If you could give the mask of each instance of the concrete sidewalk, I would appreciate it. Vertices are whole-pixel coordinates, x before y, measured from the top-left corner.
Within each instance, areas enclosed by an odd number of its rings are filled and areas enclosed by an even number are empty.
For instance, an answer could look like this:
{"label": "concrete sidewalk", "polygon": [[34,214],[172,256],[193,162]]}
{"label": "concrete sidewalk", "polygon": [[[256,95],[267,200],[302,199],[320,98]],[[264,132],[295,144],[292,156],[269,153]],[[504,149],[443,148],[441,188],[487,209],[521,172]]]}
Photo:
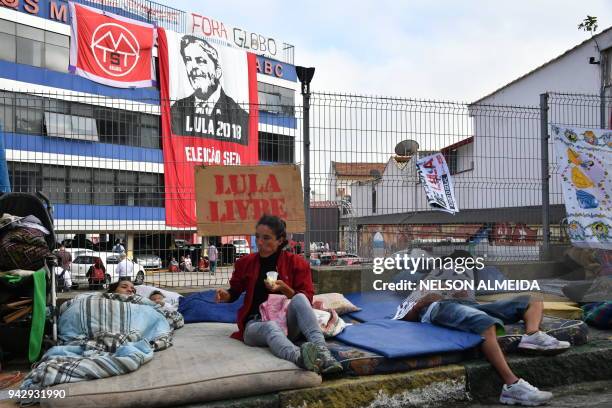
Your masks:
{"label": "concrete sidewalk", "polygon": [[[468,401],[475,401],[494,404],[499,396],[502,384],[495,372],[485,360],[472,360],[460,365],[451,365],[402,373],[325,380],[321,386],[313,388],[289,391],[255,397],[186,406],[190,408],[292,408],[303,407],[324,408],[397,407],[465,406]],[[509,357],[509,363],[516,374],[542,389],[546,389],[583,382],[612,380],[612,332],[590,330],[591,341],[586,345],[573,348],[564,354],[553,357],[528,357],[513,355]],[[548,406],[554,406],[554,401]]]}

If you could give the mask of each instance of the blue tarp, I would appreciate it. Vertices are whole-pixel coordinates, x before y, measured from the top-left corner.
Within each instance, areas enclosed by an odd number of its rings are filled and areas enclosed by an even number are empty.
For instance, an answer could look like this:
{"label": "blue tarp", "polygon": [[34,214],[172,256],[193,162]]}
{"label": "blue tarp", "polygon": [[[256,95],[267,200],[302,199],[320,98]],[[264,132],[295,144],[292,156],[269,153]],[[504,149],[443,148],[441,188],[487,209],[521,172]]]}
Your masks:
{"label": "blue tarp", "polygon": [[482,340],[481,336],[475,334],[453,330],[429,324],[384,319],[348,326],[335,338],[347,344],[364,349],[384,356],[388,358],[414,357],[419,356],[466,350],[477,346]]}
{"label": "blue tarp", "polygon": [[209,290],[201,292],[185,297],[180,298],[178,311],[184,316],[185,323],[209,322],[236,323],[238,309],[242,306],[244,299],[244,293],[234,303],[215,303],[215,290]]}

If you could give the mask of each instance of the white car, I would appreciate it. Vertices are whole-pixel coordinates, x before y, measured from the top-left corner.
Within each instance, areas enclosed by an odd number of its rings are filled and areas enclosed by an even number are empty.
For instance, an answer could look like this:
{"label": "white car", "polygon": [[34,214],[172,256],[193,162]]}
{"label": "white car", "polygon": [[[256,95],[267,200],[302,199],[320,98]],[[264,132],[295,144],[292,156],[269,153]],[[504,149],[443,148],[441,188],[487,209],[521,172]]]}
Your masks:
{"label": "white car", "polygon": [[[100,258],[106,269],[106,279],[105,286],[118,281],[119,277],[116,268],[119,262],[119,258],[118,254],[91,251],[88,250],[84,251],[77,251],[73,252],[73,259],[70,270],[72,282],[81,287],[86,287],[89,283],[86,275],[89,269],[94,263],[96,258]],[[133,282],[137,285],[144,283],[145,273],[144,268],[136,263],[128,259],[133,265],[133,271],[130,277]]]}
{"label": "white car", "polygon": [[236,258],[238,258],[242,256],[247,255],[251,253],[249,245],[246,239],[237,239],[232,241],[232,243],[236,249],[235,254]]}

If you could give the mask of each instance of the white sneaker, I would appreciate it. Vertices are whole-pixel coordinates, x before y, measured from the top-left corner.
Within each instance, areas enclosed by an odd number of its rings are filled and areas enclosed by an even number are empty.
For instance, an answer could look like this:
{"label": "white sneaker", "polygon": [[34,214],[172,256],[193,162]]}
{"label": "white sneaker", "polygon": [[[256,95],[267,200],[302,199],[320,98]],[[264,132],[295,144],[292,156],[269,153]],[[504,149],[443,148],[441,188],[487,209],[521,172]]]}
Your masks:
{"label": "white sneaker", "polygon": [[535,353],[552,355],[561,353],[566,351],[570,348],[570,343],[566,341],[560,341],[553,337],[541,331],[538,331],[530,335],[523,335],[517,349],[522,351]]}
{"label": "white sneaker", "polygon": [[538,406],[544,404],[550,400],[553,396],[552,392],[541,391],[524,380],[520,379],[515,384],[509,385],[503,385],[502,392],[499,399],[500,403],[509,405]]}

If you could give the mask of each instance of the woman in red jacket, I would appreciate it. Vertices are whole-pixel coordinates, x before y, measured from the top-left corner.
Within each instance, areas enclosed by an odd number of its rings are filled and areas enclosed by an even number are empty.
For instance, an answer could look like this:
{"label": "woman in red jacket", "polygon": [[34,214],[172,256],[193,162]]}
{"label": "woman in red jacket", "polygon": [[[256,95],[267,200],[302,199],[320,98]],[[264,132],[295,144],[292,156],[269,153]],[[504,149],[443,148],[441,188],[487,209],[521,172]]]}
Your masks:
{"label": "woman in red jacket", "polygon": [[[276,216],[264,215],[256,224],[256,236],[258,252],[241,258],[236,262],[234,272],[230,280],[230,290],[218,289],[216,295],[216,302],[234,302],[242,292],[246,292],[244,303],[238,313],[237,321],[239,330],[231,336],[243,341],[250,346],[268,346],[273,354],[280,358],[291,361],[303,368],[324,374],[342,371],[342,366],[331,354],[325,344],[324,338],[311,305],[314,291],[309,263],[302,257],[282,250],[287,243],[285,222]],[[287,313],[288,337],[275,321],[262,321],[259,312],[259,306],[266,301],[270,293],[282,294],[291,300]],[[268,271],[278,271],[278,280],[270,282],[265,278]],[[292,341],[297,339],[301,335],[305,335],[307,342],[298,348]]]}

